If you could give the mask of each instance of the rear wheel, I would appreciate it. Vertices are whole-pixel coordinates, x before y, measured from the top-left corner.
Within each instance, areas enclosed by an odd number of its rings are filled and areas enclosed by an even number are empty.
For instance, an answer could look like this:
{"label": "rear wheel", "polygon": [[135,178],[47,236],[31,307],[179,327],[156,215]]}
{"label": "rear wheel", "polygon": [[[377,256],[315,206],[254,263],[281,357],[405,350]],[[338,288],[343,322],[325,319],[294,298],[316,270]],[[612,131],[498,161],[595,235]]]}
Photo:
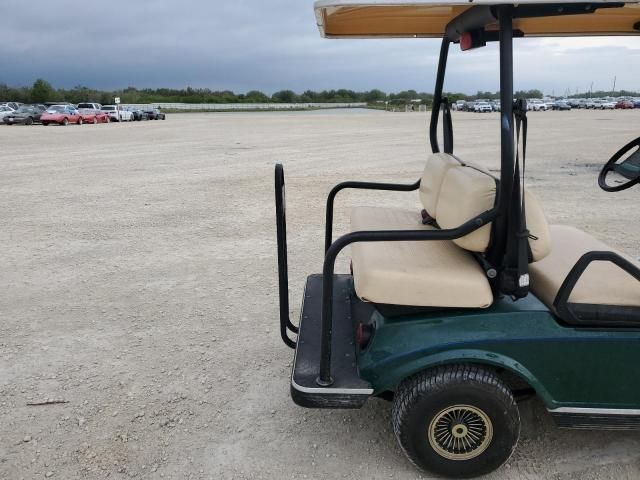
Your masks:
{"label": "rear wheel", "polygon": [[66,117],[62,120],[61,125],[63,126],[67,126],[69,123],[68,117],[67,119]]}
{"label": "rear wheel", "polygon": [[30,126],[34,124],[33,119],[32,117],[28,117],[25,121],[25,125],[26,125]]}
{"label": "rear wheel", "polygon": [[43,127],[44,126],[48,126],[50,124],[47,122],[42,122]]}
{"label": "rear wheel", "polygon": [[520,426],[519,412],[512,394],[492,371],[466,364],[436,368],[408,378],[401,383],[395,395],[392,411],[393,428],[399,444],[409,459],[418,467],[446,477],[465,478],[483,475],[500,467],[512,454],[519,438]]}
{"label": "rear wheel", "polygon": [[82,117],[79,117],[77,123],[79,125],[83,125],[84,122]]}
{"label": "rear wheel", "polygon": [[94,124],[94,125],[98,123],[97,117],[94,116],[93,119],[92,123]]}

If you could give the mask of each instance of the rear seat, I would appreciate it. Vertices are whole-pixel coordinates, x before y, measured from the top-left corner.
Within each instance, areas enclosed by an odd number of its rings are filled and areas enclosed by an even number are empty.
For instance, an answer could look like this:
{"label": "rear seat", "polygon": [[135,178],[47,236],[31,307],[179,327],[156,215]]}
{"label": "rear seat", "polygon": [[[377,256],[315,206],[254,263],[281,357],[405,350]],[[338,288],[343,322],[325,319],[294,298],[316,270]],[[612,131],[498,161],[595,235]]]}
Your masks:
{"label": "rear seat", "polygon": [[[490,306],[493,300],[491,288],[484,272],[476,260],[467,252],[450,241],[390,242],[358,243],[352,245],[352,264],[356,294],[363,300],[375,303],[398,305],[452,307],[484,308]],[[358,207],[352,210],[351,224],[353,230],[434,230],[433,226],[422,225],[419,211],[405,211],[386,208]]]}
{"label": "rear seat", "polygon": [[[486,308],[492,304],[493,298],[488,279],[471,252],[484,254],[491,243],[491,225],[486,225],[466,236],[452,241],[384,242],[356,243],[352,245],[352,266],[356,293],[361,299],[374,303],[426,307]],[[422,204],[427,213],[436,220],[440,228],[454,228],[494,206],[496,194],[496,179],[484,169],[465,163],[453,156],[441,153],[430,156],[425,168],[419,193]],[[351,231],[376,230],[401,230],[432,229],[436,227],[422,225],[419,209],[408,211],[371,207],[356,207],[351,212]],[[535,197],[527,192],[527,223],[533,237],[530,241],[533,259],[540,260],[549,253],[550,245],[547,223]]]}

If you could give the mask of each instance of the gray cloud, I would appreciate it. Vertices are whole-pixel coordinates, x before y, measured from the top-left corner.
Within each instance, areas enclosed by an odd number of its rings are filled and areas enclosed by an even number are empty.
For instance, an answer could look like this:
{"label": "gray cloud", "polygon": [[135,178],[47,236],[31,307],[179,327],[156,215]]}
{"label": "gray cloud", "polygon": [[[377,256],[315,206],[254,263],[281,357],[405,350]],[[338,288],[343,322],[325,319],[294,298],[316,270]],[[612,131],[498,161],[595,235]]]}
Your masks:
{"label": "gray cloud", "polygon": [[[138,87],[204,87],[242,91],[258,89],[270,92],[284,88],[297,90],[335,88],[399,90],[408,88],[429,92],[433,87],[439,42],[435,40],[322,40],[316,29],[311,0],[236,0],[229,2],[199,0],[165,1],[135,1],[113,0],[106,2],[68,0],[46,1],[3,0],[0,9],[3,26],[0,41],[0,82],[16,85],[29,84],[41,76],[57,86],[69,87],[79,85],[101,88]],[[617,75],[619,88],[640,89],[640,39],[602,39],[582,41],[575,39],[519,40],[516,47],[516,88],[543,88],[548,93],[587,88],[593,80],[595,89],[610,89],[613,77]],[[453,52],[446,89],[459,91],[494,90],[498,89],[497,48],[491,46],[472,52]]]}

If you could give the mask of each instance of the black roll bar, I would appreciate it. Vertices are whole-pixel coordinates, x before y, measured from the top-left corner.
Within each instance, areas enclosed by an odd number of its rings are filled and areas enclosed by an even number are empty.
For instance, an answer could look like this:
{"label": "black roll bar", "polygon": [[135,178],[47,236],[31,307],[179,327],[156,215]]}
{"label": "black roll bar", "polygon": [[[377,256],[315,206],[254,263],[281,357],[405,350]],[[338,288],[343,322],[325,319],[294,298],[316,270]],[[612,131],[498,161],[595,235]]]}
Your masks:
{"label": "black roll bar", "polygon": [[326,208],[325,239],[325,255],[330,248],[332,241],[332,230],[334,206],[335,197],[341,190],[348,189],[362,189],[388,191],[415,191],[420,187],[421,179],[412,184],[399,184],[383,183],[367,182],[351,181],[343,182],[335,186],[330,192],[327,199]]}
{"label": "black roll bar", "polygon": [[286,224],[286,212],[285,189],[284,170],[282,164],[276,164],[275,169],[275,192],[276,214],[277,239],[278,259],[279,291],[280,325],[280,332],[282,339],[288,347],[295,348],[296,342],[290,339],[288,332],[298,333],[298,328],[291,323],[289,316],[288,268],[287,255]]}
{"label": "black roll bar", "polygon": [[[437,135],[437,130],[440,111],[442,103],[442,97],[446,68],[450,43],[449,39],[445,36],[442,40],[438,64],[436,81],[429,130],[430,146],[431,144],[432,153],[439,153],[440,151]],[[449,141],[445,138],[445,145]]]}

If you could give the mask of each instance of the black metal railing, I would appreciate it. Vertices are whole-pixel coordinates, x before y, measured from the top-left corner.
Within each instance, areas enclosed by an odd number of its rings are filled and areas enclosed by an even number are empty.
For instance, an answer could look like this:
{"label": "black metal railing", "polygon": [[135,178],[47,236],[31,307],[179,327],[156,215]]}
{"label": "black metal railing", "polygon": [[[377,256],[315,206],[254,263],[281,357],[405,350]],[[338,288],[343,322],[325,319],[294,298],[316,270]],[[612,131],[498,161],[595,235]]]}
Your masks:
{"label": "black metal railing", "polygon": [[326,206],[325,242],[325,255],[332,243],[332,233],[333,221],[334,203],[337,193],[345,189],[361,189],[387,191],[415,191],[420,187],[421,179],[412,184],[401,184],[381,183],[369,182],[351,181],[343,182],[335,186],[330,192],[327,199]]}
{"label": "black metal railing", "polygon": [[289,317],[288,267],[287,258],[286,217],[286,206],[285,189],[284,170],[282,164],[276,164],[275,169],[275,191],[276,213],[277,240],[278,258],[279,290],[280,324],[280,330],[281,336],[285,344],[294,349],[297,343],[289,338],[289,331],[296,335],[299,328],[292,324]]}
{"label": "black metal railing", "polygon": [[[584,305],[581,309],[579,304],[573,304],[569,302],[570,297],[575,287],[586,270],[593,262],[609,262],[614,264],[640,282],[640,269],[631,262],[618,254],[610,251],[591,251],[583,255],[576,263],[563,282],[554,300],[553,305],[559,317],[569,323],[577,325],[583,323],[582,319],[573,311],[580,308],[583,317],[589,315],[589,306]],[[607,321],[607,308],[610,307],[615,310],[615,306],[590,306],[601,312],[600,316],[604,318],[603,325],[609,325],[614,326],[615,320]],[[636,309],[636,318],[638,312]],[[635,323],[639,323],[637,319]]]}

